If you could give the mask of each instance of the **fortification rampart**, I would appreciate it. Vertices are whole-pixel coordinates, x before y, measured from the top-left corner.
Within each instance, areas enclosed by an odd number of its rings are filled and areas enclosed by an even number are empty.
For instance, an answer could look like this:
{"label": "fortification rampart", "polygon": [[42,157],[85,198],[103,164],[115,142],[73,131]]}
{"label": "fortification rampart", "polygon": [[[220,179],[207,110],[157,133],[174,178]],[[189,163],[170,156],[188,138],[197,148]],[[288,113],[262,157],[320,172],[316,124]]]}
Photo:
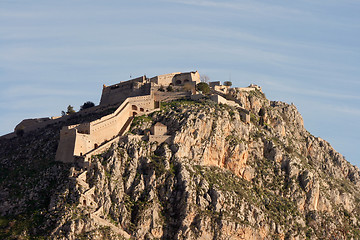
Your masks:
{"label": "fortification rampart", "polygon": [[[110,106],[102,106],[98,105],[100,106],[96,106],[86,109],[80,111],[70,115],[66,115],[57,117],[53,117],[29,119],[25,119],[20,122],[14,129],[14,132],[7,134],[3,136],[0,136],[0,138],[3,138],[8,139],[16,137],[16,131],[21,130],[25,131],[24,132],[24,133],[28,133],[34,131],[38,131],[50,125],[67,122],[70,118],[75,117],[85,116],[89,114],[94,114],[101,113],[109,107]],[[74,127],[78,126],[79,125],[74,125]]]}
{"label": "fortification rampart", "polygon": [[196,72],[190,72],[177,74],[173,77],[172,82],[172,83],[174,86],[179,85],[183,85],[190,82],[194,82],[196,84],[201,82],[199,74],[197,70]]}
{"label": "fortification rampart", "polygon": [[159,102],[165,102],[174,100],[182,98],[190,97],[191,96],[191,92],[161,92],[159,91],[154,93],[154,99]]}
{"label": "fortification rampart", "polygon": [[182,73],[180,72],[174,72],[176,73],[172,73],[156,76],[150,79],[150,81],[157,84],[157,85],[161,85],[165,86],[170,84],[171,82],[172,84],[172,81],[175,75],[180,74]]}
{"label": "fortification rampart", "polygon": [[146,96],[128,97],[113,113],[91,122],[63,127],[60,133],[60,139],[56,155],[56,160],[64,162],[74,162],[74,156],[82,156],[100,147],[104,143],[112,139],[117,136],[122,135],[127,129],[130,126],[133,116],[149,113],[159,106],[157,105],[152,94]]}
{"label": "fortification rampart", "polygon": [[118,104],[122,102],[129,97],[137,96],[150,95],[151,93],[151,85],[150,81],[145,77],[147,76],[144,76],[124,82],[121,82],[117,84],[109,86],[104,85],[100,102],[100,105],[105,105]]}
{"label": "fortification rampart", "polygon": [[255,91],[257,90],[262,92],[262,90],[260,86],[254,84],[250,84],[248,87],[242,88],[236,87],[235,89],[239,91],[244,91],[246,92]]}
{"label": "fortification rampart", "polygon": [[[105,143],[97,148],[90,151],[84,155],[82,156],[75,156],[74,158],[82,168],[87,169],[90,167],[91,167],[91,157],[98,154],[102,153],[108,149],[114,144],[115,145],[123,138],[126,136],[118,136],[113,139]],[[130,126],[130,124],[129,124],[127,129],[127,131]]]}
{"label": "fortification rampart", "polygon": [[191,82],[194,86],[200,82],[200,76],[198,72],[187,72],[183,73],[179,72],[172,73],[156,76],[149,79],[144,76],[134,79],[109,86],[104,85],[101,98],[100,105],[108,105],[119,104],[129,97],[151,95],[154,91],[154,86],[167,86],[172,85],[173,87],[180,86],[184,86]]}
{"label": "fortification rampart", "polygon": [[67,121],[70,117],[69,115],[65,115],[65,116],[54,118],[40,118],[43,120],[35,119],[25,119],[18,124],[14,129],[15,132],[20,129],[27,133],[28,132],[29,132],[43,128],[49,125],[61,122],[63,122]]}
{"label": "fortification rampart", "polygon": [[59,143],[56,154],[56,159],[57,161],[68,162],[72,162],[74,153],[74,150],[77,132],[76,128],[69,129],[69,128],[64,127],[60,132],[60,138]]}
{"label": "fortification rampart", "polygon": [[219,104],[226,104],[235,107],[240,110],[240,116],[242,120],[246,123],[250,123],[250,112],[241,106],[241,102],[239,100],[235,99],[235,101],[233,101],[225,99],[225,95],[223,93],[213,90],[213,92],[217,94],[215,94],[211,96],[211,100]]}

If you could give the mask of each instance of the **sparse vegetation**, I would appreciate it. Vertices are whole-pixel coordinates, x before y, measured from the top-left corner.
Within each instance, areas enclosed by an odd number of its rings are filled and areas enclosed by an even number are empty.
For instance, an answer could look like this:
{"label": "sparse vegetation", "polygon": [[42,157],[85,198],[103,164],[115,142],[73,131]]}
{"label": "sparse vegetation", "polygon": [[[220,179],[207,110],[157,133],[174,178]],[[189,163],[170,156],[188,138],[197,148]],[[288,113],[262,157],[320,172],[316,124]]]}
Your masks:
{"label": "sparse vegetation", "polygon": [[144,123],[151,123],[153,122],[152,118],[148,115],[140,115],[142,116],[138,116],[134,117],[134,118],[131,125],[131,129],[135,128],[143,124]]}
{"label": "sparse vegetation", "polygon": [[208,94],[210,93],[210,89],[209,85],[205,82],[201,82],[197,84],[196,87],[197,90],[202,92],[204,94]]}
{"label": "sparse vegetation", "polygon": [[90,108],[95,106],[95,104],[93,102],[89,101],[85,102],[84,104],[80,106],[80,110],[82,110]]}
{"label": "sparse vegetation", "polygon": [[74,114],[76,112],[73,107],[74,106],[68,105],[66,113],[68,115]]}
{"label": "sparse vegetation", "polygon": [[174,90],[172,86],[173,85],[170,85],[166,88],[167,92],[173,92]]}
{"label": "sparse vegetation", "polygon": [[207,75],[203,74],[202,74],[200,78],[201,80],[201,82],[208,83],[209,83],[210,79]]}
{"label": "sparse vegetation", "polygon": [[225,86],[227,86],[231,87],[232,86],[232,82],[230,81],[226,81],[222,84]]}
{"label": "sparse vegetation", "polygon": [[159,85],[161,86],[157,89],[160,90],[158,91],[165,92],[165,89],[163,85]]}

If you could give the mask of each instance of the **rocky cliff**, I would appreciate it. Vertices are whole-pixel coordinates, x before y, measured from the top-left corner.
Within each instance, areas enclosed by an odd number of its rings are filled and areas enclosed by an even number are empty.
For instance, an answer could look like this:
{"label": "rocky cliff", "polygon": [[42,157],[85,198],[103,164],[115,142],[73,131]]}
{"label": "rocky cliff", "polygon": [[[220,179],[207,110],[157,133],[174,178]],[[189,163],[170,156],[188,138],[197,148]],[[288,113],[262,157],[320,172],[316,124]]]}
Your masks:
{"label": "rocky cliff", "polygon": [[[359,169],[349,163],[325,141],[310,134],[304,127],[302,118],[294,105],[269,101],[260,91],[244,92],[232,90],[229,97],[237,99],[251,114],[251,123],[244,123],[240,117],[239,109],[223,105],[218,105],[208,100],[196,101],[179,100],[164,104],[159,112],[136,118],[128,136],[105,152],[93,157],[91,161],[92,167],[86,170],[80,168],[75,164],[65,164],[54,162],[55,151],[59,137],[58,132],[61,126],[48,126],[43,132],[28,134],[15,139],[0,141],[0,187],[0,237],[6,239],[48,238],[53,239],[296,239],[360,239],[360,178]],[[141,134],[157,121],[167,125],[172,138],[171,144],[156,144],[141,140],[135,136]]]}

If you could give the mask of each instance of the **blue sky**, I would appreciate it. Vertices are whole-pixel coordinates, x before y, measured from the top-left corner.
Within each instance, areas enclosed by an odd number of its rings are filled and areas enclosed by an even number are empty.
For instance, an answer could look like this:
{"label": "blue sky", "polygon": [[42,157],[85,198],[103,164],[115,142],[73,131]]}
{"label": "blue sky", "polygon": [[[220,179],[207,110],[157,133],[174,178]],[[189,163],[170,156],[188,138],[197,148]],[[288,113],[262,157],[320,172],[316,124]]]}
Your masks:
{"label": "blue sky", "polygon": [[267,97],[272,100],[279,100],[295,104],[304,118],[305,127],[313,134],[328,141],[352,163],[360,166],[360,132],[358,124],[360,115],[360,13],[360,0],[247,1],[183,0],[124,1],[66,0],[62,1],[42,0],[0,0],[0,135],[11,131],[18,122],[25,118],[56,116],[70,104],[77,109],[86,101],[99,102],[102,84],[111,84],[144,74],[151,76],[178,71],[196,70],[209,76],[211,80],[231,80],[235,86],[246,86],[252,83],[261,85]]}

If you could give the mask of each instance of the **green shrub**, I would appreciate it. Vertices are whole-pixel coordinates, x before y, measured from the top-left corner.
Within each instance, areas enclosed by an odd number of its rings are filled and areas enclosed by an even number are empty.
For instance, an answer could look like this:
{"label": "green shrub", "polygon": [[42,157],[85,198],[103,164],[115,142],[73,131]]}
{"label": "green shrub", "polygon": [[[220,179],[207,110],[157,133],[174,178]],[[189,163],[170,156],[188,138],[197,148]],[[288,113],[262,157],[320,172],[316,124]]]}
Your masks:
{"label": "green shrub", "polygon": [[164,86],[162,85],[161,85],[158,90],[162,92],[166,91],[165,90]]}
{"label": "green shrub", "polygon": [[209,94],[210,92],[210,88],[208,84],[204,82],[201,82],[197,84],[196,87],[197,90],[202,92],[204,94]]}
{"label": "green shrub", "polygon": [[73,107],[74,106],[68,105],[66,114],[71,115],[69,114],[74,114],[76,112]]}
{"label": "green shrub", "polygon": [[89,101],[86,102],[82,105],[80,106],[80,110],[83,110],[89,108],[96,106],[95,105],[93,102]]}
{"label": "green shrub", "polygon": [[232,82],[230,81],[226,81],[222,84],[225,86],[227,86],[231,87],[232,86]]}
{"label": "green shrub", "polygon": [[165,89],[169,92],[173,92],[173,87],[170,85]]}

